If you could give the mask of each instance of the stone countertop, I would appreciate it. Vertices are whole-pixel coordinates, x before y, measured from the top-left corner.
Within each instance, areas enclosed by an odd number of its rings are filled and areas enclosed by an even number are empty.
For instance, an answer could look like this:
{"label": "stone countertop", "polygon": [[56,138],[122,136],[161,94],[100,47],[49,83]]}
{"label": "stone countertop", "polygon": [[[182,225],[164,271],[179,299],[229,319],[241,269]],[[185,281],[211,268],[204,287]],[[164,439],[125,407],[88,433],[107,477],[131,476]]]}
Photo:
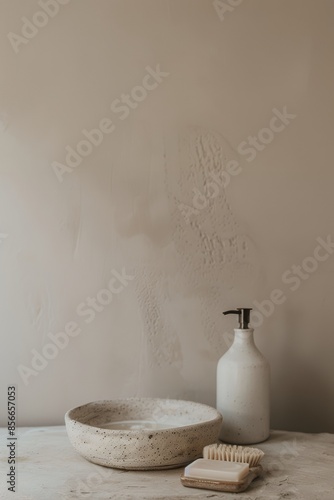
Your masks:
{"label": "stone countertop", "polygon": [[[0,428],[0,444],[1,448],[0,463],[1,476],[0,499],[37,500],[93,499],[104,500],[144,500],[233,499],[236,494],[215,492],[216,491],[186,488],[180,482],[181,469],[145,472],[123,471],[98,466],[85,460],[71,447],[64,425],[63,426],[41,427],[17,428],[16,433],[16,494],[7,490],[6,475],[9,471],[7,440],[8,433],[7,428]],[[261,462],[265,471],[263,477],[255,480],[245,492],[237,494],[242,499],[257,500],[299,499],[304,500],[334,500],[334,434],[309,434],[281,431],[272,431],[270,438],[257,446],[266,453]]]}

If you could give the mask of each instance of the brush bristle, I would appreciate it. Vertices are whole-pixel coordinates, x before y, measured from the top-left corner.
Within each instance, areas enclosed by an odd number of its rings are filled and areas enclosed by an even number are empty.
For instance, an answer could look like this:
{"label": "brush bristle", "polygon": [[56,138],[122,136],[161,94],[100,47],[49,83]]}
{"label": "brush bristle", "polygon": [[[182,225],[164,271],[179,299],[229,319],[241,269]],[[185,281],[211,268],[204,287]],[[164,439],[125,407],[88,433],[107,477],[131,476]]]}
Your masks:
{"label": "brush bristle", "polygon": [[233,445],[219,444],[212,444],[204,447],[203,452],[203,458],[214,460],[219,460],[231,462],[248,463],[250,467],[257,466],[264,455],[264,452],[256,448],[245,447],[241,446]]}

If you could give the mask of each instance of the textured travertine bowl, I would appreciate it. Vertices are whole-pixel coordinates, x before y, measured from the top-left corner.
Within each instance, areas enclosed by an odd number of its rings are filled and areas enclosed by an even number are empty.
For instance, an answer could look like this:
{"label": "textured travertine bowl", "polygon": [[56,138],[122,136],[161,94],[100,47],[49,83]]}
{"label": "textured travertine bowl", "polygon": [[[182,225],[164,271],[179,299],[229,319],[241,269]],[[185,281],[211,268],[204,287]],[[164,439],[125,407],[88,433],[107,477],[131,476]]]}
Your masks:
{"label": "textured travertine bowl", "polygon": [[215,409],[205,405],[193,402],[178,400],[143,398],[128,399],[92,402],[68,411],[65,416],[66,429],[71,443],[76,450],[89,461],[105,466],[123,469],[158,469],[182,466],[202,456],[203,447],[209,444],[215,443],[218,439],[223,417]]}

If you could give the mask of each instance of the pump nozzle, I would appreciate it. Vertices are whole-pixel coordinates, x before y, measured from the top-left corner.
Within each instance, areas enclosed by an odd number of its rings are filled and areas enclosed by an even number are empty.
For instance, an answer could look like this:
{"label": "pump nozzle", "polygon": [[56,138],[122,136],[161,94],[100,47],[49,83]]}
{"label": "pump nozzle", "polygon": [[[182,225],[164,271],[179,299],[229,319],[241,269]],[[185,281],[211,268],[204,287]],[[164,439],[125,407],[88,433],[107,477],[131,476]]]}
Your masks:
{"label": "pump nozzle", "polygon": [[224,315],[231,314],[236,314],[238,315],[239,327],[242,329],[249,329],[250,315],[251,308],[238,308],[235,310],[230,310],[223,312]]}

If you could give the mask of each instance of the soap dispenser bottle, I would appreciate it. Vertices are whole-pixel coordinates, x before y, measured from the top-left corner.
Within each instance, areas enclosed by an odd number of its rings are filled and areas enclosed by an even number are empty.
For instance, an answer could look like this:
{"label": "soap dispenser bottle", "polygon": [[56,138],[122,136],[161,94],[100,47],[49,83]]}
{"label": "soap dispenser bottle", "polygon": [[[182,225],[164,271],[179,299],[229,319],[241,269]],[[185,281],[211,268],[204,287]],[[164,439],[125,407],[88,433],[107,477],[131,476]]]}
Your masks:
{"label": "soap dispenser bottle", "polygon": [[254,343],[254,329],[249,327],[251,308],[239,308],[235,310],[224,311],[224,314],[237,314],[239,319],[239,327],[234,330],[235,334],[234,341],[230,348],[219,360],[217,370],[217,408],[223,417],[223,421],[220,438],[223,442],[235,444],[254,444],[264,441],[269,437],[270,429],[270,369],[269,364]]}

